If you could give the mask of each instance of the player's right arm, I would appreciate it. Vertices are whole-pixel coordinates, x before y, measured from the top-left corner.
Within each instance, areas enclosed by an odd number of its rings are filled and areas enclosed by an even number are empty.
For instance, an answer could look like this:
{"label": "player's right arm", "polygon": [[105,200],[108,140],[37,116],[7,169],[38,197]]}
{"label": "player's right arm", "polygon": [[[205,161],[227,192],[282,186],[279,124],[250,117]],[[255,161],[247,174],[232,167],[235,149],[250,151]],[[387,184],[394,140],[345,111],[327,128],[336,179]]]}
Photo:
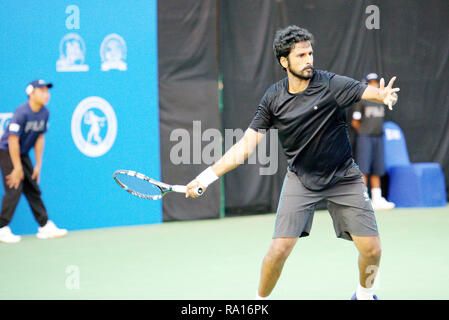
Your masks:
{"label": "player's right arm", "polygon": [[234,169],[245,161],[254,150],[265,134],[249,128],[245,132],[244,136],[225,153],[215,164],[204,171],[187,185],[186,197],[195,198],[199,196],[194,192],[195,188],[200,187],[205,191],[207,186],[203,185],[200,181],[203,180],[211,183],[226,173]]}
{"label": "player's right arm", "polygon": [[10,157],[13,165],[13,171],[6,177],[7,185],[11,188],[17,189],[19,186],[21,181],[24,177],[23,169],[20,154],[20,141],[18,136],[11,134],[8,138],[8,144]]}

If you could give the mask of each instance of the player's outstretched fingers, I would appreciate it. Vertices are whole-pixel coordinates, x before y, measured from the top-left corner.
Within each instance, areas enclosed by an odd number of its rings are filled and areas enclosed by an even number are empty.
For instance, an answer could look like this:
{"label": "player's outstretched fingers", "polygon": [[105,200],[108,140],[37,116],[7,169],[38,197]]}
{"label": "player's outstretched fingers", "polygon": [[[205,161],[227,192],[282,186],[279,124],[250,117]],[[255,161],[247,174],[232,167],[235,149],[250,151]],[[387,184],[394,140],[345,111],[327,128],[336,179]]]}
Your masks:
{"label": "player's outstretched fingers", "polygon": [[385,86],[385,82],[384,78],[381,78],[380,82],[379,83],[379,88],[380,90],[384,90]]}
{"label": "player's outstretched fingers", "polygon": [[392,88],[392,86],[397,77],[395,76],[392,78],[391,78],[389,82],[387,87],[390,88]]}

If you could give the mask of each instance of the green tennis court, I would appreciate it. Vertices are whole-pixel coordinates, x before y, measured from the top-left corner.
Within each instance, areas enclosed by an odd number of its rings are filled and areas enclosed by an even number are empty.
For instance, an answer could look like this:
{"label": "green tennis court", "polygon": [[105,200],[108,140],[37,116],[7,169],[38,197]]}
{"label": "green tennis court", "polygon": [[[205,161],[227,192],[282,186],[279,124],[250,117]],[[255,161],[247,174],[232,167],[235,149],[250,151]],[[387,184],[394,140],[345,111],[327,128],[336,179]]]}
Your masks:
{"label": "green tennis court", "polygon": [[[91,230],[72,232],[65,238],[50,240],[39,240],[32,236],[25,236],[19,244],[0,244],[0,299],[254,299],[257,288],[261,261],[270,243],[275,214],[185,222],[176,222],[153,225]],[[376,293],[382,299],[449,299],[449,275],[448,271],[449,259],[449,206],[444,208],[400,209],[376,213],[383,246],[383,253]],[[330,216],[326,211],[318,211],[315,215],[311,236],[300,240],[286,264],[279,282],[272,295],[272,299],[349,299],[357,285],[357,253],[352,243],[335,237]]]}

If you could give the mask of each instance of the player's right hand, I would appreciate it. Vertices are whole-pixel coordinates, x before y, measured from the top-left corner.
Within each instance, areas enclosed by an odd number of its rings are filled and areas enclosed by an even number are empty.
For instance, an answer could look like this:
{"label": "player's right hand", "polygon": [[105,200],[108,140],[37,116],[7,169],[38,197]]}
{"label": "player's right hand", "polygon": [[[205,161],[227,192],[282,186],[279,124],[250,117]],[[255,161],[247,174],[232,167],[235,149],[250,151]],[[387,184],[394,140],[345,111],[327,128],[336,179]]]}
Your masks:
{"label": "player's right hand", "polygon": [[22,169],[18,169],[14,168],[12,172],[7,176],[6,177],[6,181],[9,188],[14,189],[18,189],[19,186],[21,182],[24,178],[24,173]]}
{"label": "player's right hand", "polygon": [[199,195],[195,192],[196,188],[201,188],[203,192],[202,193],[203,195],[206,190],[206,187],[202,186],[198,180],[194,179],[185,187],[187,187],[186,194],[186,198],[190,197],[193,198],[197,198],[201,195]]}

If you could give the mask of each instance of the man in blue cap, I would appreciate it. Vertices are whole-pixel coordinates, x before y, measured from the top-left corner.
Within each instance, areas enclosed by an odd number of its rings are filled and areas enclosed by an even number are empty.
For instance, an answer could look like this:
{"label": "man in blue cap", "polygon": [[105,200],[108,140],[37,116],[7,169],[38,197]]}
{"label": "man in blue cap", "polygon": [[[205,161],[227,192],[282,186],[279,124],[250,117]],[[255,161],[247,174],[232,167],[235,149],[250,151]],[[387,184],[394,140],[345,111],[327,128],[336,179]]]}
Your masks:
{"label": "man in blue cap", "polygon": [[[356,148],[355,153],[355,159],[363,174],[364,183],[368,186],[368,179],[371,186],[371,196],[374,210],[385,210],[394,208],[395,204],[382,197],[380,177],[385,174],[384,164],[383,141],[383,126],[385,114],[385,107],[383,104],[362,100],[355,106],[352,118],[352,125],[357,132]],[[379,76],[375,73],[370,73],[365,76],[365,82],[369,85],[379,88]]]}
{"label": "man in blue cap", "polygon": [[[46,107],[50,98],[49,90],[53,85],[42,80],[34,80],[27,87],[28,102],[20,106],[16,109],[8,126],[0,141],[0,164],[5,192],[2,202],[0,218],[0,242],[9,243],[19,242],[21,238],[10,231],[9,225],[21,195],[23,193],[27,199],[35,218],[39,225],[37,237],[43,239],[61,237],[67,234],[67,230],[57,228],[53,222],[49,220],[46,209],[41,198],[41,192],[38,185],[42,163],[42,157],[44,145],[44,135],[47,130],[49,112]],[[28,155],[29,150],[34,147],[36,164],[34,167]]]}

